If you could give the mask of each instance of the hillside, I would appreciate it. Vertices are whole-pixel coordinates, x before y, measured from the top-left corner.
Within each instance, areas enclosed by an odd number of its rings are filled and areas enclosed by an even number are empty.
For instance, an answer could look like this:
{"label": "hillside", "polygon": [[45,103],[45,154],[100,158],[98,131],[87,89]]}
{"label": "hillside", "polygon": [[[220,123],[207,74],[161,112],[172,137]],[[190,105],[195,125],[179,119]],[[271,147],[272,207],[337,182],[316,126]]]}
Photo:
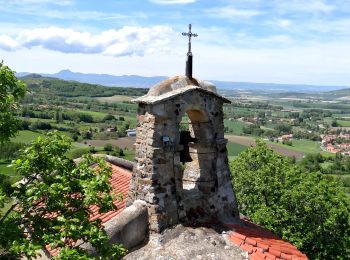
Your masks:
{"label": "hillside", "polygon": [[44,77],[38,74],[30,74],[19,78],[28,85],[29,90],[35,93],[47,94],[68,97],[76,97],[80,96],[93,97],[105,97],[117,95],[138,96],[145,94],[149,90],[140,88],[114,87],[108,87],[96,84],[82,83],[75,81],[68,81],[60,79],[49,77]]}
{"label": "hillside", "polygon": [[330,96],[339,98],[344,97],[350,97],[350,88],[344,88],[342,89],[337,90],[326,92],[328,93],[324,93]]}
{"label": "hillside", "polygon": [[[83,73],[70,71],[66,69],[54,74],[38,73],[45,77],[52,77],[67,80],[71,80],[84,83],[97,84],[108,86],[116,86],[131,87],[148,88],[161,81],[167,78],[166,76],[157,76],[147,77],[136,75],[126,75],[118,76],[106,74]],[[302,84],[289,84],[267,83],[243,82],[224,81],[212,79],[205,79],[214,83],[219,89],[236,90],[248,90],[271,91],[283,92],[290,91],[313,93],[323,91],[330,91],[345,88],[345,86],[318,86]],[[24,76],[31,73],[21,72],[16,74],[19,76]]]}

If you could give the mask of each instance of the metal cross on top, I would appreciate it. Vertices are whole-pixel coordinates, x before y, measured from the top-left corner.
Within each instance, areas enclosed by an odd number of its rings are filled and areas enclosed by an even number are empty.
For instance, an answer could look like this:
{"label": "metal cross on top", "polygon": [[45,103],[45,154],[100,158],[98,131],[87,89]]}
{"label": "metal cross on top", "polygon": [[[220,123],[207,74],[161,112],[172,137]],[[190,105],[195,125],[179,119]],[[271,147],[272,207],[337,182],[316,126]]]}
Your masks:
{"label": "metal cross on top", "polygon": [[182,35],[184,36],[188,36],[189,41],[188,46],[188,51],[187,55],[190,56],[192,56],[191,47],[191,37],[196,37],[199,35],[195,33],[192,33],[191,30],[191,24],[189,24],[189,32],[187,33],[183,32]]}

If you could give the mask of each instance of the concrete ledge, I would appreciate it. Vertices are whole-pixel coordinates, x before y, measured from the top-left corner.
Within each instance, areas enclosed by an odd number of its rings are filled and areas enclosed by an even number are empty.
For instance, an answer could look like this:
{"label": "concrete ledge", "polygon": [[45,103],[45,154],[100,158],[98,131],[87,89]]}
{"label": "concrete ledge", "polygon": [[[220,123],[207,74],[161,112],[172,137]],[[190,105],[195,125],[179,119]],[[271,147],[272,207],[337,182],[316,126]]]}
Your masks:
{"label": "concrete ledge", "polygon": [[123,244],[125,248],[129,249],[143,242],[146,236],[148,229],[148,210],[146,202],[141,200],[137,200],[129,207],[128,207],[118,215],[109,221],[104,224],[106,232],[110,238],[110,244]]}
{"label": "concrete ledge", "polygon": [[131,171],[133,170],[135,163],[121,158],[109,155],[106,155],[105,158],[106,161],[115,165]]}
{"label": "concrete ledge", "polygon": [[[122,244],[126,249],[130,249],[140,244],[145,240],[148,230],[148,210],[146,202],[140,200],[136,200],[130,207],[128,207],[119,214],[104,224],[106,232],[109,238],[109,244]],[[89,243],[84,243],[80,247],[88,251],[89,255],[96,257],[98,256],[95,248]]]}
{"label": "concrete ledge", "polygon": [[[134,162],[130,161],[114,156],[102,154],[95,154],[92,156],[96,157],[100,157],[105,159],[105,161],[106,161],[117,166],[119,166],[125,169],[132,171],[135,164]],[[73,160],[76,164],[79,164],[82,160],[82,158],[81,157]]]}

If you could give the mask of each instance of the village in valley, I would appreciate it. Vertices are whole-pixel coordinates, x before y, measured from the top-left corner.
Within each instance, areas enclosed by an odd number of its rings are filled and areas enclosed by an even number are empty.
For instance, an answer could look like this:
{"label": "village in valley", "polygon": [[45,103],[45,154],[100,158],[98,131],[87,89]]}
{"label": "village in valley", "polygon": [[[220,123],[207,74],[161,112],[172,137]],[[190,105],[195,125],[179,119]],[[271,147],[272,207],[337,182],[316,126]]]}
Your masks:
{"label": "village in valley", "polygon": [[321,135],[321,149],[323,149],[328,152],[333,153],[339,153],[343,155],[350,155],[350,134],[345,134],[341,133],[339,134],[335,134]]}

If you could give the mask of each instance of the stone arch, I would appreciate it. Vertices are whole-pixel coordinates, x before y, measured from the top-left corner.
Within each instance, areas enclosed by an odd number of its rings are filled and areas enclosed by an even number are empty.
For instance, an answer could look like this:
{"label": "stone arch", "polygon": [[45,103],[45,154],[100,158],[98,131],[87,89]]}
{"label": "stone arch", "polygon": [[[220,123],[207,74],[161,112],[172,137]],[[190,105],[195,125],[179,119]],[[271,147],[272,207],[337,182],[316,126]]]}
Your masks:
{"label": "stone arch", "polygon": [[[213,218],[227,223],[236,221],[239,216],[235,197],[230,180],[230,173],[227,156],[226,141],[224,137],[223,112],[223,103],[229,101],[213,92],[197,86],[178,87],[176,82],[172,86],[172,90],[157,96],[144,96],[135,101],[139,103],[138,112],[138,119],[139,123],[137,129],[135,158],[136,162],[131,183],[130,200],[140,199],[147,201],[150,227],[150,231],[159,232],[168,227],[181,222],[190,224],[197,221],[208,220]],[[188,149],[192,152],[193,160],[186,165],[187,169],[183,171],[180,155],[184,148],[181,142],[180,124],[182,117],[187,114],[191,122],[190,126],[193,138],[197,141],[190,143]]]}
{"label": "stone arch", "polygon": [[215,207],[210,204],[210,199],[217,188],[218,183],[215,164],[217,159],[216,150],[213,146],[215,136],[213,127],[210,118],[205,111],[200,109],[191,107],[186,110],[183,114],[188,115],[189,121],[189,131],[185,135],[183,131],[179,131],[180,136],[179,143],[182,147],[180,154],[180,158],[175,166],[181,169],[176,177],[176,190],[178,203],[179,205],[178,210],[179,220],[184,223],[189,223],[205,221],[211,216]]}

